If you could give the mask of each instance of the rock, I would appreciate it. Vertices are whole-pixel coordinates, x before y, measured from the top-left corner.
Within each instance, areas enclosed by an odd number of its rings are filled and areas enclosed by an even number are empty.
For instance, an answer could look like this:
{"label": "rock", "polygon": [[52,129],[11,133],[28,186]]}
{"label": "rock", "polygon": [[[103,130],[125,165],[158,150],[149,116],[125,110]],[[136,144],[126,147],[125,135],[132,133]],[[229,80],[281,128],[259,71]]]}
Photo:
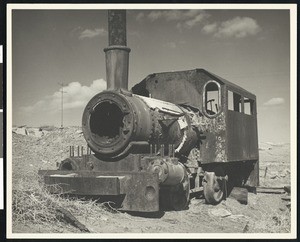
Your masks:
{"label": "rock", "polygon": [[279,209],[281,211],[286,211],[287,209],[287,207],[285,206],[280,206]]}
{"label": "rock", "polygon": [[281,197],[282,200],[287,201],[291,201],[291,197],[289,196],[285,196],[287,197]]}
{"label": "rock", "polygon": [[248,221],[243,230],[243,233],[247,233],[249,231],[249,227],[248,223],[249,223]]}
{"label": "rock", "polygon": [[41,131],[38,129],[33,129],[31,130],[33,131],[28,134],[31,135],[31,136],[40,138],[48,134],[50,132],[48,131],[44,131],[46,130]]}
{"label": "rock", "polygon": [[101,217],[100,220],[105,221],[109,220],[108,219],[107,217]]}
{"label": "rock", "polygon": [[206,203],[205,202],[205,200],[203,199],[196,199],[194,198],[190,200],[190,204],[194,205],[198,205]]}
{"label": "rock", "polygon": [[238,187],[234,187],[231,192],[229,196],[229,197],[234,199],[241,203],[241,204],[245,204],[245,206],[248,202],[248,190],[245,188]]}
{"label": "rock", "polygon": [[213,215],[213,216],[222,217],[222,218],[227,217],[232,215],[231,212],[228,211],[228,210],[221,208],[217,208],[215,209],[211,209],[210,208],[209,213]]}
{"label": "rock", "polygon": [[288,193],[292,192],[291,191],[291,186],[284,186],[284,190]]}
{"label": "rock", "polygon": [[26,128],[24,127],[18,128],[20,127],[13,129],[13,133],[14,133],[22,135],[28,135],[28,132]]}
{"label": "rock", "polygon": [[43,132],[36,129],[32,130],[32,132],[30,134],[31,136],[40,138],[45,134]]}

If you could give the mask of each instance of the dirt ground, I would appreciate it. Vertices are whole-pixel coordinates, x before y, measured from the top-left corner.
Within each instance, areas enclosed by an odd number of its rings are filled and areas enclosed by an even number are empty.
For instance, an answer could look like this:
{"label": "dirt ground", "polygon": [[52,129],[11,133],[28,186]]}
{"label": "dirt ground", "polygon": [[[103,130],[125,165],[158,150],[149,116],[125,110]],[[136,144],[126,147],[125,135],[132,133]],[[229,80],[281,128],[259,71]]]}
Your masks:
{"label": "dirt ground", "polygon": [[[170,211],[158,213],[151,217],[142,214],[136,215],[112,210],[100,203],[64,200],[63,198],[57,198],[56,202],[70,211],[91,233],[290,233],[291,217],[288,200],[281,198],[287,198],[287,194],[248,193],[248,205],[243,205],[231,198],[226,199],[216,206],[205,204],[204,199],[192,199],[188,209],[183,211]],[[39,199],[34,195],[39,186],[36,173],[40,169],[56,169],[56,163],[67,157],[69,153],[69,145],[81,145],[86,146],[80,127],[69,127],[62,130],[48,127],[41,131],[31,128],[13,129],[13,158],[12,162],[13,168],[13,207],[13,233],[82,233],[79,229],[64,221],[51,219],[53,214],[43,202],[50,200]],[[289,144],[260,143],[260,180],[261,186],[274,187],[282,187],[290,184],[290,155]],[[25,189],[30,192],[24,193]]]}

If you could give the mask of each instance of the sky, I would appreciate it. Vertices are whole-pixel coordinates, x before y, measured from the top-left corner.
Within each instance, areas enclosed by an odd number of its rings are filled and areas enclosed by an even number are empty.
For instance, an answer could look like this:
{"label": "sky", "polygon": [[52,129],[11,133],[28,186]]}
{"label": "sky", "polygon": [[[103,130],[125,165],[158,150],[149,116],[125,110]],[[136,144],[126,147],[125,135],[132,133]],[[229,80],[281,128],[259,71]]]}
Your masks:
{"label": "sky", "polygon": [[[131,48],[129,64],[129,89],[152,73],[203,68],[244,88],[257,96],[258,118],[258,133],[260,141],[281,143],[290,141],[290,33],[289,10],[194,10],[127,10],[127,45]],[[63,126],[80,125],[83,109],[92,96],[106,88],[105,57],[103,50],[108,44],[107,12],[103,10],[13,10],[12,19],[12,87],[13,125],[25,125],[38,127],[44,125],[61,126],[61,82],[65,85],[63,89],[64,112]]]}

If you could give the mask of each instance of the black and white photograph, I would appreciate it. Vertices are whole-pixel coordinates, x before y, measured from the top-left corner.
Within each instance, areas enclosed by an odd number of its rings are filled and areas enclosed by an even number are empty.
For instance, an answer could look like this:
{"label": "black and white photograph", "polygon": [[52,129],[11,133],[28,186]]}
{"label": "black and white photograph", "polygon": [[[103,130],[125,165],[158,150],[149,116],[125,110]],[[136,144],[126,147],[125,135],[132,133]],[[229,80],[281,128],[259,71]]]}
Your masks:
{"label": "black and white photograph", "polygon": [[[1,142],[0,151],[0,159],[2,158],[3,160],[3,45],[0,45],[0,144]],[[3,172],[0,172],[0,174],[3,174]],[[3,184],[0,186],[3,187]],[[0,194],[2,194],[1,191]],[[1,206],[3,208],[3,204],[2,206]],[[3,162],[2,160],[1,162]]]}
{"label": "black and white photograph", "polygon": [[296,238],[296,232],[296,51],[296,16],[297,5],[293,4],[218,4],[168,4],[158,5],[76,4],[72,5],[38,4],[7,4],[7,235],[11,238],[99,238],[273,238]]}
{"label": "black and white photograph", "polygon": [[[0,219],[2,215],[1,210],[5,209],[4,208],[4,180],[3,157],[3,45],[0,45],[0,101],[0,144],[1,142],[0,151]],[[2,226],[2,223],[0,223],[0,227],[3,227]],[[0,233],[3,230],[0,228]]]}
{"label": "black and white photograph", "polygon": [[3,47],[4,46],[0,45],[0,110],[3,110]]}
{"label": "black and white photograph", "polygon": [[[3,162],[3,110],[0,110],[0,140],[1,144],[0,151],[0,210],[3,209],[4,209],[4,195],[3,197],[4,191],[4,178],[3,173],[4,175]],[[1,232],[1,228],[0,230]],[[0,224],[1,225],[1,222]],[[0,226],[1,227],[3,226]]]}

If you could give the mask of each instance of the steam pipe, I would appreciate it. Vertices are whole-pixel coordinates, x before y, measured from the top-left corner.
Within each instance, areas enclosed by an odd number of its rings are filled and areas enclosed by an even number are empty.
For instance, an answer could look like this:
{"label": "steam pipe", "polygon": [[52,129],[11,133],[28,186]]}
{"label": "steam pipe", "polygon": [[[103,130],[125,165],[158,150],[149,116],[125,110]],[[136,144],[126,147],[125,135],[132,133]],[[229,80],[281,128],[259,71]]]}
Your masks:
{"label": "steam pipe", "polygon": [[104,50],[106,58],[106,70],[107,90],[112,90],[123,89],[128,90],[128,80],[129,58],[129,53],[131,49],[127,47],[126,32],[126,10],[108,10],[108,28],[109,32],[108,36],[109,46],[106,48]]}

